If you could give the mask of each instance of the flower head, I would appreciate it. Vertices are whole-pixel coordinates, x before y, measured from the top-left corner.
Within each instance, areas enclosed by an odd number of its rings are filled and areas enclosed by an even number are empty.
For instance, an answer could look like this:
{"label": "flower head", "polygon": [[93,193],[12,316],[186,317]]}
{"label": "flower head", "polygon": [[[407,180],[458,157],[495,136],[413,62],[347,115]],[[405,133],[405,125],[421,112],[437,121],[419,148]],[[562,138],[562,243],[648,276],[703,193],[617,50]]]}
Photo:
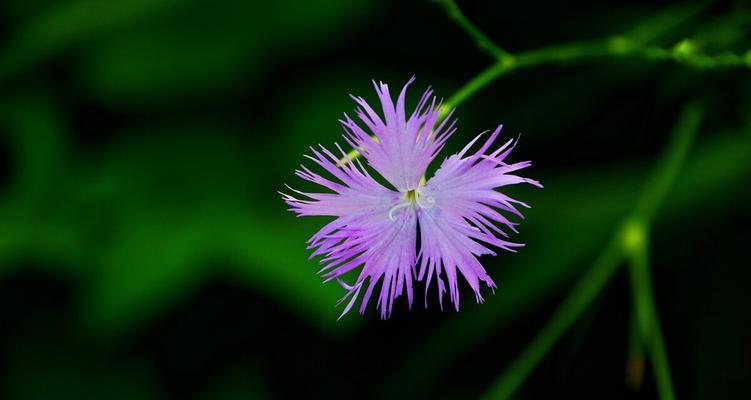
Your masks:
{"label": "flower head", "polygon": [[[445,159],[433,177],[425,182],[424,175],[429,165],[456,129],[450,114],[441,120],[441,104],[427,89],[410,115],[405,110],[406,92],[414,77],[403,88],[394,104],[387,85],[374,83],[383,111],[381,116],[361,97],[351,96],[359,106],[356,111],[359,124],[345,114],[342,123],[345,141],[363,155],[369,169],[358,159],[352,160],[337,143],[336,154],[323,147],[311,149],[312,155],[305,156],[331,175],[327,178],[303,166],[295,175],[329,189],[324,193],[307,193],[288,188],[302,198],[282,193],[284,200],[298,216],[327,216],[336,218],[318,231],[308,242],[313,256],[323,256],[321,272],[325,281],[335,280],[347,291],[339,303],[347,301],[342,316],[350,310],[364,290],[359,312],[363,314],[379,282],[380,286],[377,303],[382,319],[390,316],[396,298],[405,293],[410,309],[413,302],[413,280],[425,281],[425,307],[430,284],[436,280],[440,305],[447,290],[451,302],[459,310],[459,275],[464,276],[479,303],[483,301],[480,291],[481,282],[494,290],[495,284],[477,258],[485,254],[495,255],[493,247],[511,251],[523,245],[505,240],[508,236],[502,227],[514,232],[517,224],[509,220],[504,213],[523,217],[517,206],[529,206],[495,190],[506,185],[526,183],[541,187],[537,181],[517,176],[514,172],[530,166],[530,161],[511,163],[505,161],[515,146],[513,138],[491,152],[491,147],[500,133],[502,125],[493,131],[476,150],[471,150],[484,134],[477,135],[462,151]],[[343,280],[343,275],[360,267],[358,276],[350,285]],[[371,168],[389,184],[381,183],[369,172]]]}

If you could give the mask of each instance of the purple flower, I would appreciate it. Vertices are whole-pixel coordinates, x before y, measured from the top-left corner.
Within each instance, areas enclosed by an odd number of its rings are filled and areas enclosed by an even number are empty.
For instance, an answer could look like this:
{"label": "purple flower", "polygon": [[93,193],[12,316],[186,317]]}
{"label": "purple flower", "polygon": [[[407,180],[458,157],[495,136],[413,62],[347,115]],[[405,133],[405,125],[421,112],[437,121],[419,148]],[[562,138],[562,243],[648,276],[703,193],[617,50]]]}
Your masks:
{"label": "purple flower", "polygon": [[[298,216],[326,216],[335,217],[309,240],[309,248],[314,250],[311,257],[323,255],[321,271],[325,281],[337,280],[346,291],[339,304],[349,299],[342,316],[352,308],[364,288],[364,294],[359,310],[363,314],[377,284],[381,282],[377,306],[383,319],[390,316],[395,299],[405,292],[410,309],[413,302],[413,280],[427,279],[425,286],[425,304],[427,308],[427,293],[433,279],[437,282],[440,307],[447,288],[450,300],[459,310],[459,273],[474,291],[478,303],[484,301],[479,291],[482,282],[492,289],[497,287],[478,260],[478,256],[496,253],[490,248],[495,247],[511,251],[523,245],[505,240],[509,236],[500,226],[516,232],[515,225],[502,212],[524,218],[515,205],[527,205],[495,190],[506,185],[526,183],[541,187],[539,182],[511,174],[532,164],[528,161],[512,163],[505,162],[515,145],[513,138],[495,150],[489,150],[503,127],[498,126],[475,152],[469,152],[483,134],[478,135],[462,151],[445,159],[433,177],[424,182],[426,169],[456,129],[450,114],[439,122],[441,105],[428,88],[410,116],[405,113],[405,94],[414,77],[404,86],[394,105],[387,85],[374,83],[384,114],[380,116],[360,97],[351,96],[359,105],[356,112],[362,126],[345,114],[342,121],[345,142],[362,153],[368,165],[382,177],[379,182],[358,159],[351,160],[337,143],[337,155],[322,146],[307,157],[336,179],[324,177],[303,166],[295,175],[329,189],[327,193],[307,193],[288,188],[304,198],[282,193],[284,200]],[[360,267],[359,275],[352,284],[345,283],[342,276]]]}

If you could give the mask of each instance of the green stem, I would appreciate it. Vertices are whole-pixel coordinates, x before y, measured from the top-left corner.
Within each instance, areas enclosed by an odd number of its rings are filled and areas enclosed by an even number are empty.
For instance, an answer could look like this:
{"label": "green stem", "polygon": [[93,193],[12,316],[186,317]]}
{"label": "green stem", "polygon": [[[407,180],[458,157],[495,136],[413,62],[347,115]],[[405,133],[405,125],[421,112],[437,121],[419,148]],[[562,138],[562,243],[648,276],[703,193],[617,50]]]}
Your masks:
{"label": "green stem", "polygon": [[650,343],[650,349],[649,354],[651,363],[653,368],[659,396],[663,400],[674,400],[675,396],[671,376],[666,348],[659,319],[656,314],[654,316],[652,337]]}
{"label": "green stem", "polygon": [[499,61],[486,69],[474,77],[453,94],[449,98],[442,107],[441,112],[444,116],[449,111],[465,101],[500,76],[511,71],[514,67],[513,61]]}
{"label": "green stem", "polygon": [[[646,257],[648,225],[684,162],[694,138],[700,126],[702,111],[696,103],[690,103],[684,108],[672,133],[670,141],[637,202],[632,216],[626,218],[595,262],[569,293],[553,315],[530,343],[491,386],[483,399],[509,399],[557,341],[583,312],[613,275],[625,255],[642,254]],[[640,275],[634,289],[638,324],[643,334],[649,330],[651,339],[647,347],[662,400],[674,398],[666,353],[647,272],[637,271]],[[642,267],[648,267],[646,261],[642,259]]]}
{"label": "green stem", "polygon": [[[704,69],[735,67],[751,67],[751,50],[744,55],[739,55],[727,52],[715,55],[709,55],[699,52],[691,41],[683,40],[670,49],[646,45],[645,42],[661,34],[666,26],[672,26],[662,18],[651,20],[637,26],[625,35],[615,36],[596,40],[571,42],[528,51],[514,55],[502,49],[477,28],[462,12],[453,0],[437,0],[443,11],[474,39],[478,46],[497,60],[494,64],[487,68],[471,79],[447,99],[440,111],[442,117],[498,78],[514,70],[554,64],[580,62],[609,57],[630,57],[653,61],[671,60],[687,66]],[[682,6],[679,10],[680,17],[675,20],[683,23],[707,6],[708,2],[702,2],[690,7]],[[360,156],[358,149],[353,149],[340,161],[344,164]]]}
{"label": "green stem", "polygon": [[628,334],[629,340],[626,364],[626,383],[629,388],[635,391],[639,390],[642,386],[645,367],[645,352],[643,340],[641,335],[636,312],[636,308],[632,307],[630,313],[629,319]]}
{"label": "green stem", "polygon": [[683,165],[700,127],[703,111],[697,103],[689,103],[683,110],[667,145],[664,154],[647,184],[643,195],[637,203],[634,213],[629,224],[628,234],[624,239],[624,247],[628,257],[633,299],[640,336],[649,356],[660,399],[665,400],[675,399],[667,353],[659,321],[649,269],[649,249],[648,230],[651,222]]}
{"label": "green stem", "polygon": [[450,18],[472,38],[479,47],[494,58],[500,60],[510,57],[510,54],[502,49],[491,40],[468,19],[466,17],[461,10],[453,0],[437,0],[437,2],[442,8],[449,18]]}
{"label": "green stem", "polygon": [[642,220],[649,225],[672,184],[683,165],[699,129],[702,118],[703,110],[697,103],[689,103],[683,110],[666,146],[664,155],[660,160],[655,171],[651,176],[643,193],[636,206],[634,217]]}
{"label": "green stem", "polygon": [[457,106],[498,78],[512,71],[540,66],[590,61],[605,58],[635,58],[650,61],[662,61],[671,60],[681,64],[693,67],[707,69],[726,67],[751,67],[751,58],[729,53],[724,53],[713,56],[706,55],[695,51],[689,41],[682,41],[671,50],[655,46],[649,46],[638,43],[623,36],[615,36],[607,38],[589,41],[580,41],[536,49],[505,57],[489,67],[473,78],[452,95],[443,107],[447,111]]}
{"label": "green stem", "polygon": [[616,271],[622,258],[622,250],[619,237],[615,236],[610,241],[603,252],[597,259],[592,266],[568,294],[556,311],[536,336],[525,349],[510,365],[485,394],[482,399],[507,399],[511,397],[545,355],[567,329],[573,324],[610,279]]}
{"label": "green stem", "polygon": [[632,286],[632,296],[637,318],[640,336],[648,352],[660,400],[674,400],[675,397],[667,355],[660,327],[649,270],[649,261],[647,239],[631,250],[628,255],[629,265],[629,274]]}

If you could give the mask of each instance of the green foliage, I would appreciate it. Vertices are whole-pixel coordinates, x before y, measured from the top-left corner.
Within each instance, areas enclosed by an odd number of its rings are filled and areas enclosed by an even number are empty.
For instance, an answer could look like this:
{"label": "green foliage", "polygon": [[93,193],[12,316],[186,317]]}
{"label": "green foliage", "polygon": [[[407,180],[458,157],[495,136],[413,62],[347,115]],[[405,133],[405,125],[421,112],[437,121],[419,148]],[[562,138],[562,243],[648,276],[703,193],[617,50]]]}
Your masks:
{"label": "green foliage", "polygon": [[[214,282],[229,282],[256,296],[267,308],[251,322],[257,331],[269,329],[264,318],[273,313],[322,338],[326,347],[351,346],[373,314],[336,321],[341,288],[316,277],[317,260],[309,260],[304,241],[325,221],[293,218],[277,196],[310,145],[342,142],[336,120],[353,106],[347,93],[368,94],[370,78],[389,74],[410,55],[389,42],[367,58],[334,62],[340,46],[353,46],[348,35],[386,22],[377,19],[384,5],[363,0],[287,1],[259,4],[245,1],[171,0],[28,2],[7,2],[8,39],[0,48],[0,147],[7,147],[9,175],[0,188],[0,282],[32,272],[64,282],[75,290],[66,322],[33,315],[31,326],[64,326],[58,337],[23,328],[8,333],[7,378],[3,398],[164,398],[152,361],[136,355],[123,356],[116,365],[107,358],[189,304]],[[670,374],[650,278],[653,234],[686,226],[698,214],[728,218],[735,201],[749,197],[746,184],[751,178],[751,124],[747,111],[751,97],[739,97],[737,111],[713,109],[711,97],[702,109],[688,106],[675,131],[700,135],[696,141],[667,141],[669,126],[650,130],[662,151],[625,160],[574,161],[561,167],[540,159],[544,191],[525,191],[521,197],[531,204],[519,240],[528,245],[517,255],[482,259],[500,288],[482,307],[463,301],[463,312],[439,314],[441,321],[389,365],[384,381],[371,384],[382,397],[419,396],[469,351],[570,290],[560,309],[507,369],[497,364],[498,382],[487,395],[511,396],[626,260],[634,285],[633,347],[651,357],[662,397],[671,398]],[[474,125],[510,121],[531,148],[545,149],[565,141],[589,141],[645,126],[596,128],[603,113],[618,113],[603,103],[643,82],[660,82],[651,101],[658,115],[683,104],[686,94],[705,100],[701,74],[736,77],[747,90],[750,61],[747,28],[751,15],[743,6],[731,13],[704,17],[712,2],[685,3],[642,14],[631,29],[604,37],[516,51],[506,50],[504,41],[481,32],[452,0],[438,2],[489,58],[485,71],[466,71],[467,83],[452,86],[457,78],[436,73],[435,87],[449,87],[446,110],[456,105],[469,128],[457,132],[457,143],[471,136]],[[268,374],[257,360],[238,359],[223,368],[197,398],[274,398]],[[406,43],[432,40],[433,25],[422,32],[404,32]],[[624,223],[637,221],[634,238],[627,247],[621,242]],[[615,147],[630,143],[630,139],[610,139]],[[498,99],[499,80],[510,90]],[[531,149],[522,156],[539,162]]]}
{"label": "green foliage", "polygon": [[[10,219],[18,222],[3,227],[7,250],[2,256],[10,258],[10,251],[33,251],[34,256],[88,269],[70,271],[81,276],[91,286],[84,301],[87,319],[102,331],[124,333],[140,321],[162,311],[186,296],[205,278],[225,274],[236,276],[266,295],[274,297],[323,329],[334,329],[335,311],[332,306],[338,298],[338,291],[332,286],[322,286],[311,276],[315,264],[308,262],[303,246],[289,249],[285,237],[303,244],[307,234],[300,224],[269,223],[266,217],[253,208],[253,188],[248,186],[254,169],[243,157],[247,143],[235,143],[226,129],[219,124],[198,123],[161,129],[163,142],[155,141],[148,132],[134,132],[94,158],[73,160],[62,154],[60,129],[47,126],[60,119],[39,99],[15,105],[24,109],[26,113],[11,113],[10,130],[16,138],[24,138],[17,154],[28,154],[28,168],[45,168],[26,172],[20,167],[22,182],[34,185],[18,193],[19,197],[9,200]],[[228,271],[205,271],[205,261],[216,257],[237,266]],[[179,138],[182,145],[175,147],[171,138]],[[44,156],[43,162],[34,162],[37,156]],[[57,160],[58,165],[44,166]],[[262,238],[279,238],[260,242]]]}
{"label": "green foliage", "polygon": [[173,101],[186,94],[222,91],[231,91],[233,87],[263,75],[277,60],[303,55],[286,53],[278,49],[305,47],[310,42],[331,40],[333,29],[349,29],[369,7],[368,2],[331,0],[316,6],[309,2],[299,1],[270,2],[263,8],[252,2],[234,0],[217,7],[213,1],[196,0],[187,2],[171,12],[157,24],[150,20],[145,20],[114,33],[104,40],[100,40],[84,54],[81,66],[81,81],[98,97],[110,101],[140,104],[156,101]]}

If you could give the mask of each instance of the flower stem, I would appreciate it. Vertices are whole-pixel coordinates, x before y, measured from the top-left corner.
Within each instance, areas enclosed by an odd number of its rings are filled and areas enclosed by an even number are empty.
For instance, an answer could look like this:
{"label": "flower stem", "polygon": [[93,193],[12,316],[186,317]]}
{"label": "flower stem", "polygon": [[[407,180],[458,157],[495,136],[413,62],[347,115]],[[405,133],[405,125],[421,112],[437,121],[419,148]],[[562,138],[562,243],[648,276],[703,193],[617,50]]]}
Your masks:
{"label": "flower stem", "polygon": [[703,113],[701,106],[696,103],[689,103],[683,110],[666,146],[664,153],[655,171],[650,177],[644,192],[637,203],[634,216],[650,224],[676,176],[679,172],[686,158],[701,124]]}
{"label": "flower stem", "polygon": [[670,141],[644,188],[631,216],[627,217],[615,232],[608,244],[590,268],[580,279],[551,317],[523,351],[503,372],[484,395],[482,399],[507,399],[511,397],[556,342],[579,317],[614,274],[626,256],[640,255],[636,266],[637,279],[633,279],[636,318],[643,337],[649,338],[646,348],[649,353],[661,399],[673,400],[674,396],[665,347],[660,328],[648,273],[647,251],[647,234],[651,220],[681,168],[700,126],[702,111],[697,103],[689,103],[682,112],[671,135]]}
{"label": "flower stem", "polygon": [[660,326],[649,270],[648,242],[646,239],[628,253],[629,267],[629,274],[631,283],[634,306],[640,338],[650,356],[650,360],[660,400],[674,400],[675,397],[667,355]]}
{"label": "flower stem", "polygon": [[644,45],[623,36],[614,36],[607,38],[589,41],[580,41],[556,45],[528,51],[505,57],[489,67],[473,78],[452,95],[443,107],[446,112],[462,103],[498,78],[512,71],[540,66],[590,61],[605,58],[635,58],[650,61],[673,61],[691,67],[702,69],[710,69],[736,67],[751,67],[751,62],[749,58],[731,53],[723,53],[712,56],[697,52],[689,40],[680,41],[673,49],[666,49],[661,47]]}
{"label": "flower stem", "polygon": [[453,94],[449,98],[443,105],[441,111],[442,115],[446,115],[450,110],[462,103],[493,81],[502,75],[511,71],[514,67],[513,61],[499,61],[486,69],[474,77]]}
{"label": "flower stem", "polygon": [[[728,52],[712,55],[701,53],[693,42],[687,39],[679,42],[672,48],[665,48],[644,43],[661,33],[664,27],[652,27],[658,23],[664,24],[664,20],[656,19],[636,27],[625,34],[595,40],[570,42],[514,54],[508,52],[499,47],[467,19],[453,0],[436,0],[448,16],[472,37],[480,48],[495,58],[496,62],[471,79],[447,99],[440,111],[442,117],[500,77],[516,70],[548,65],[590,61],[605,58],[622,58],[627,57],[656,62],[665,61],[673,61],[686,66],[701,69],[712,69],[738,67],[751,68],[751,50],[744,55],[740,55]],[[682,17],[676,21],[683,22],[707,5],[703,4],[682,11]],[[353,149],[348,154],[349,159],[353,160],[361,155],[357,149]],[[346,157],[340,161],[345,165],[348,161]]]}
{"label": "flower stem", "polygon": [[461,10],[453,0],[437,0],[438,5],[442,8],[448,17],[450,18],[474,40],[478,47],[494,58],[501,60],[511,55],[497,45],[480,30],[465,16]]}
{"label": "flower stem", "polygon": [[641,389],[643,382],[646,361],[644,345],[637,319],[636,311],[633,307],[630,312],[628,331],[629,342],[628,346],[626,362],[626,385],[632,390],[637,391]]}
{"label": "flower stem", "polygon": [[619,241],[615,236],[591,267],[568,294],[556,311],[536,336],[525,349],[511,364],[484,395],[482,399],[508,399],[512,396],[566,330],[573,324],[610,279],[616,271],[622,256],[622,249]]}

